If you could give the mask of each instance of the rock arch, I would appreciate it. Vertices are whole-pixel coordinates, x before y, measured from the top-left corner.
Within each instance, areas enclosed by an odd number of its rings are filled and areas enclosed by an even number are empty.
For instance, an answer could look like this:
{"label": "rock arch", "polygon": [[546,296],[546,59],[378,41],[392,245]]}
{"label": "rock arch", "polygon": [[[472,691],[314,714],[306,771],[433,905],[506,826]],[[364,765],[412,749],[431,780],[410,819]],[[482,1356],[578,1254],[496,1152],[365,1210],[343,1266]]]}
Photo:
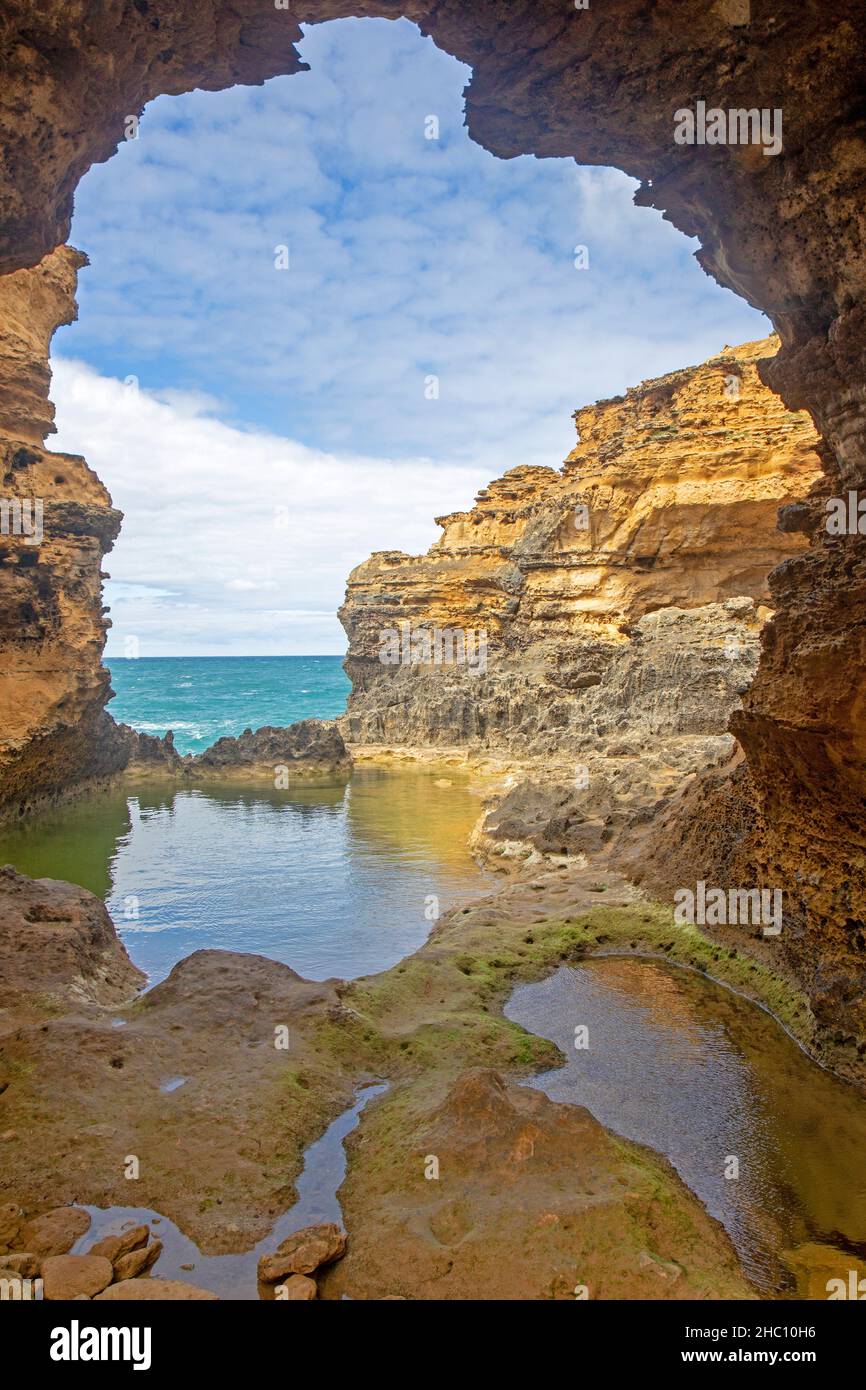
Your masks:
{"label": "rock arch", "polygon": [[[586,10],[561,0],[292,0],[291,11],[264,0],[94,0],[6,0],[0,22],[0,294],[9,330],[0,369],[0,423],[8,487],[37,475],[52,512],[52,544],[28,577],[5,555],[0,627],[9,653],[0,707],[17,717],[15,676],[38,670],[46,710],[76,710],[78,719],[21,721],[5,756],[7,786],[50,790],[64,756],[85,765],[99,728],[106,683],[100,674],[101,624],[98,564],[118,519],[85,463],[45,453],[41,443],[49,427],[47,351],[54,325],[71,313],[75,254],[65,249],[75,184],[91,164],[109,158],[123,135],[124,120],[158,94],[257,82],[303,68],[295,47],[303,23],[350,16],[409,17],[444,50],[472,65],[466,116],[471,135],[497,155],[572,156],[580,162],[614,165],[642,180],[637,199],[701,242],[699,258],[706,271],[770,315],[783,346],[764,376],[791,409],[808,409],[822,438],[825,496],[866,488],[866,322],[864,36],[865,0],[591,0]],[[866,654],[866,541],[858,536],[831,538],[823,531],[821,496],[788,511],[783,525],[812,535],[810,549],[780,566],[772,580],[778,615],[765,632],[760,670],[735,726],[749,765],[754,862],[799,903],[789,949],[819,1011],[843,1036],[866,1036],[862,991],[866,852],[866,707],[861,693]],[[752,146],[675,146],[674,112],[703,99],[723,108],[782,108],[784,153],[768,159]],[[79,649],[67,645],[48,611],[62,601],[79,612]],[[97,763],[110,771],[112,750],[102,745]]]}

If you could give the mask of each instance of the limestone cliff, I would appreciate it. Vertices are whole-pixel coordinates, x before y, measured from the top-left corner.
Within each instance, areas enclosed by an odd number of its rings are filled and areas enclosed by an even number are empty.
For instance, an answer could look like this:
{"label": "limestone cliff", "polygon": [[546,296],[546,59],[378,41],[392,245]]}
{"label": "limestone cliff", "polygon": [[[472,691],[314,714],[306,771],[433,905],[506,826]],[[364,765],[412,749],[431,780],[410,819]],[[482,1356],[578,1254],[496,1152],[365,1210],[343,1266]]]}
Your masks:
{"label": "limestone cliff", "polygon": [[48,362],[49,341],[57,325],[74,320],[76,272],[86,259],[71,248],[61,247],[33,268],[0,278],[0,623],[0,815],[58,794],[63,787],[107,774],[119,763],[112,722],[104,713],[110,678],[100,662],[106,631],[101,586],[101,562],[118,533],[122,514],[112,508],[110,496],[82,458],[45,450],[44,437],[54,431]]}
{"label": "limestone cliff", "polygon": [[[815,433],[806,415],[792,415],[759,380],[758,365],[777,345],[769,339],[728,350],[701,366],[677,372],[575,413],[579,441],[561,469],[516,468],[481,492],[472,511],[439,518],[444,534],[423,558],[388,551],[374,555],[351,574],[341,618],[350,642],[346,668],[353,684],[345,728],[359,742],[466,744],[530,753],[580,753],[584,762],[621,739],[667,741],[724,734],[729,715],[754,674],[770,569],[805,549],[803,538],[776,530],[778,507],[803,496],[820,473]],[[453,636],[436,651],[437,632]],[[695,749],[695,766],[707,752]]]}

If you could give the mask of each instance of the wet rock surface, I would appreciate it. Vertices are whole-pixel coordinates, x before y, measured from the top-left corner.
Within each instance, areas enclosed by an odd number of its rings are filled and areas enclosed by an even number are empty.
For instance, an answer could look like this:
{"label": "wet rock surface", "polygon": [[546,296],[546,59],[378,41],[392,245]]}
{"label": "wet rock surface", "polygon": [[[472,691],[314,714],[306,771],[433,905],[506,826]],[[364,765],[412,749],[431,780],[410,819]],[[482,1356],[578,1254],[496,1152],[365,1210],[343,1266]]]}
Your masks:
{"label": "wet rock surface", "polygon": [[[472,1299],[678,1298],[754,1296],[720,1227],[705,1214],[658,1156],[610,1136],[584,1108],[552,1104],[540,1092],[508,1083],[492,1069],[473,1069],[458,1077],[439,1101],[423,1090],[383,1104],[378,1113],[388,1124],[390,1151],[382,1151],[368,1132],[357,1154],[343,1198],[352,1233],[348,1254],[323,1280],[325,1297]],[[657,1205],[660,1178],[666,1187],[665,1207]]]}

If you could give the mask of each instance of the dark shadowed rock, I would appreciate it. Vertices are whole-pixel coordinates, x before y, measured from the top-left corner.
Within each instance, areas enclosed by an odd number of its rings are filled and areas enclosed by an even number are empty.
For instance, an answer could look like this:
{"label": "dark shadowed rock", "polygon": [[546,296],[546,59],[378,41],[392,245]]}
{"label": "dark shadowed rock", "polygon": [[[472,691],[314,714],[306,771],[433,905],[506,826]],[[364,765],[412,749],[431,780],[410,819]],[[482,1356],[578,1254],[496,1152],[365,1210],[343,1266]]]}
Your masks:
{"label": "dark shadowed rock", "polygon": [[284,768],[289,776],[305,776],[320,773],[348,772],[351,760],[335,722],[309,718],[286,727],[264,727],[254,732],[248,728],[238,738],[224,737],[202,753],[186,759],[183,764],[183,776],[194,779],[259,775],[273,781]]}

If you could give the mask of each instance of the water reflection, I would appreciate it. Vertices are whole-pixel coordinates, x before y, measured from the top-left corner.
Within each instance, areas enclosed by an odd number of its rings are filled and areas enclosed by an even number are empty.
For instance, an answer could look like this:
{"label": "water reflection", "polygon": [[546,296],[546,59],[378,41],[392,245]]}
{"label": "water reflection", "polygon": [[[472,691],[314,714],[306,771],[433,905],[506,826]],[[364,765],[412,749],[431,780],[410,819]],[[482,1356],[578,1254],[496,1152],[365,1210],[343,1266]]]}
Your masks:
{"label": "water reflection", "polygon": [[0,859],[31,875],[68,878],[103,896],[134,961],[158,983],[178,960],[198,949],[212,947],[260,953],[287,964],[308,978],[353,977],[387,968],[418,947],[430,931],[434,912],[488,890],[489,884],[467,852],[466,841],[481,808],[465,777],[414,770],[360,769],[346,780],[301,782],[282,792],[270,788],[138,786],[127,796],[109,795],[69,806],[63,813],[33,821],[0,837]]}
{"label": "water reflection", "polygon": [[86,1253],[96,1241],[137,1225],[149,1224],[153,1238],[161,1240],[163,1249],[151,1273],[157,1277],[189,1282],[235,1301],[274,1297],[272,1288],[257,1290],[257,1267],[259,1256],[271,1252],[292,1233],[307,1226],[327,1222],[344,1223],[337,1193],[346,1175],[345,1137],[358,1125],[360,1113],[369,1102],[388,1090],[386,1083],[372,1083],[361,1088],[353,1105],[339,1116],[306,1151],[303,1169],[296,1182],[297,1201],[280,1217],[269,1234],[248,1251],[240,1254],[206,1256],[171,1220],[147,1208],[123,1207],[107,1208],[83,1207],[93,1218],[89,1230],[74,1246],[72,1253]]}
{"label": "water reflection", "polygon": [[[555,1100],[584,1105],[607,1127],[665,1153],[685,1181],[727,1229],[749,1274],[762,1288],[779,1293],[792,1293],[792,1279],[784,1252],[815,1242],[850,1252],[866,1253],[866,1100],[861,1093],[815,1066],[764,1011],[696,974],[652,961],[594,960],[576,969],[562,968],[543,982],[517,989],[505,1012],[530,1031],[556,1042],[567,1058],[565,1066],[537,1077],[533,1083]],[[588,1027],[588,1048],[575,1048],[575,1027]]]}

